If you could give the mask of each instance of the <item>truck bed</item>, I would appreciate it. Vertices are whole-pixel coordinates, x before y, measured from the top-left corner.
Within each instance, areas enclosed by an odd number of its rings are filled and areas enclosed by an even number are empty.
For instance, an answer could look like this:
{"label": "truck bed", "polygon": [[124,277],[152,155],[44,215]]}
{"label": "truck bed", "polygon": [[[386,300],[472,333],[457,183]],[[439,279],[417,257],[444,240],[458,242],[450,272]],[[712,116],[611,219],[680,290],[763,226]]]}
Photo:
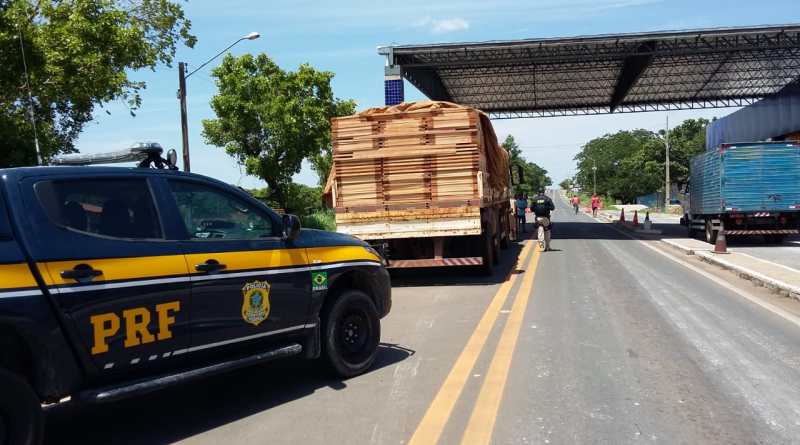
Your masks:
{"label": "truck bed", "polygon": [[726,213],[779,212],[800,211],[800,145],[791,143],[748,143],[724,145],[697,156],[691,160],[690,197],[691,214],[696,215],[710,215]]}

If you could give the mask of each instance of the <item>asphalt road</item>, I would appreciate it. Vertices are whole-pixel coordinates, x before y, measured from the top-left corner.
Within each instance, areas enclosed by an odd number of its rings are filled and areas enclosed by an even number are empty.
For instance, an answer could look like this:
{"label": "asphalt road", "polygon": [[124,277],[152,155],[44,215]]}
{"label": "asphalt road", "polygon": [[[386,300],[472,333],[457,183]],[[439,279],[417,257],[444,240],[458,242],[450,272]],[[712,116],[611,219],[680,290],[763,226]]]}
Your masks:
{"label": "asphalt road", "polygon": [[560,197],[556,201],[553,253],[516,245],[504,252],[503,261],[492,278],[480,278],[471,269],[436,270],[394,273],[393,311],[383,322],[383,342],[376,368],[365,375],[344,381],[330,378],[313,363],[293,360],[252,368],[138,398],[101,406],[55,408],[48,411],[47,443],[192,443],[196,444],[283,443],[323,444],[492,443],[500,444],[571,443],[800,443],[800,307],[780,300],[700,263],[679,264],[651,244],[633,239],[584,215],[574,215]]}

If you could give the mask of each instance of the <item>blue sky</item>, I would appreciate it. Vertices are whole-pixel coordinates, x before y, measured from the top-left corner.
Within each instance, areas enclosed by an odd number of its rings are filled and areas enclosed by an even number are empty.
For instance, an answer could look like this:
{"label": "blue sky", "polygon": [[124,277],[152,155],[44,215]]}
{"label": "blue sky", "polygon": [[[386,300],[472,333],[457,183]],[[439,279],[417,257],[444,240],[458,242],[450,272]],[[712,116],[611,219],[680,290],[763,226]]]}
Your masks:
{"label": "blue sky", "polygon": [[[180,48],[176,60],[188,62],[190,71],[239,37],[256,30],[262,37],[258,40],[240,42],[231,53],[266,53],[285,69],[294,69],[303,62],[336,74],[332,84],[337,97],[356,99],[359,109],[383,105],[383,58],[375,51],[378,45],[554,37],[614,33],[800,22],[797,0],[746,2],[737,1],[627,0],[485,1],[401,0],[392,2],[370,1],[294,1],[194,0],[182,3],[198,40],[194,49]],[[110,103],[95,113],[96,119],[86,127],[76,146],[84,153],[124,148],[136,141],[153,140],[181,152],[176,63],[173,67],[160,66],[154,71],[131,72],[132,79],[146,81],[142,107],[131,117],[124,103]],[[527,158],[546,168],[556,182],[574,173],[573,155],[591,138],[619,130],[638,128],[659,129],[665,125],[665,112],[618,115],[504,120],[494,122],[499,139],[513,133]],[[246,187],[264,187],[263,181],[247,175],[221,148],[205,145],[201,133],[201,120],[214,117],[208,104],[216,89],[209,73],[216,61],[188,79],[188,106],[192,171]],[[688,118],[722,116],[736,109],[669,112],[670,124]],[[316,175],[307,166],[294,178],[301,183],[316,184]],[[425,98],[407,83],[406,101]]]}

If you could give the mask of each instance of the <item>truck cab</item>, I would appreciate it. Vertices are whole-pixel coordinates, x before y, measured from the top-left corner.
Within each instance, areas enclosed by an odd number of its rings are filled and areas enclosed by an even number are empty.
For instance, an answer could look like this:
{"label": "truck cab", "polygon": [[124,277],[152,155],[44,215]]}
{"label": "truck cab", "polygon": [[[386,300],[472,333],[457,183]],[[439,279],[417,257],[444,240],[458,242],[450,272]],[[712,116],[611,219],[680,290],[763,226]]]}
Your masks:
{"label": "truck cab", "polygon": [[0,420],[0,443],[35,443],[42,438],[40,405],[69,397],[78,402],[101,402],[155,390],[170,384],[295,354],[310,359],[319,358],[338,375],[349,377],[365,372],[374,361],[380,337],[380,320],[391,308],[390,281],[380,255],[363,242],[343,234],[301,229],[297,217],[278,214],[242,190],[206,177],[164,169],[71,166],[0,169],[0,363]]}

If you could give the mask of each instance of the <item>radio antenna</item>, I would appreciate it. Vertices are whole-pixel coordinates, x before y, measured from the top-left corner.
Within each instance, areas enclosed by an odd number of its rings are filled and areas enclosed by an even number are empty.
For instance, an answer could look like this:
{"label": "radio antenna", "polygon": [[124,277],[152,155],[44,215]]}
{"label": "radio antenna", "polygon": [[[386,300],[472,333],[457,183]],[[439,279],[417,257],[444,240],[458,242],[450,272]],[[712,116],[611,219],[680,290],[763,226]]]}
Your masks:
{"label": "radio antenna", "polygon": [[18,33],[25,77],[25,81],[29,102],[29,112],[34,134],[34,139],[37,161],[37,165],[42,165],[42,160],[38,137],[35,115],[29,76],[28,71],[21,29],[18,29]]}

